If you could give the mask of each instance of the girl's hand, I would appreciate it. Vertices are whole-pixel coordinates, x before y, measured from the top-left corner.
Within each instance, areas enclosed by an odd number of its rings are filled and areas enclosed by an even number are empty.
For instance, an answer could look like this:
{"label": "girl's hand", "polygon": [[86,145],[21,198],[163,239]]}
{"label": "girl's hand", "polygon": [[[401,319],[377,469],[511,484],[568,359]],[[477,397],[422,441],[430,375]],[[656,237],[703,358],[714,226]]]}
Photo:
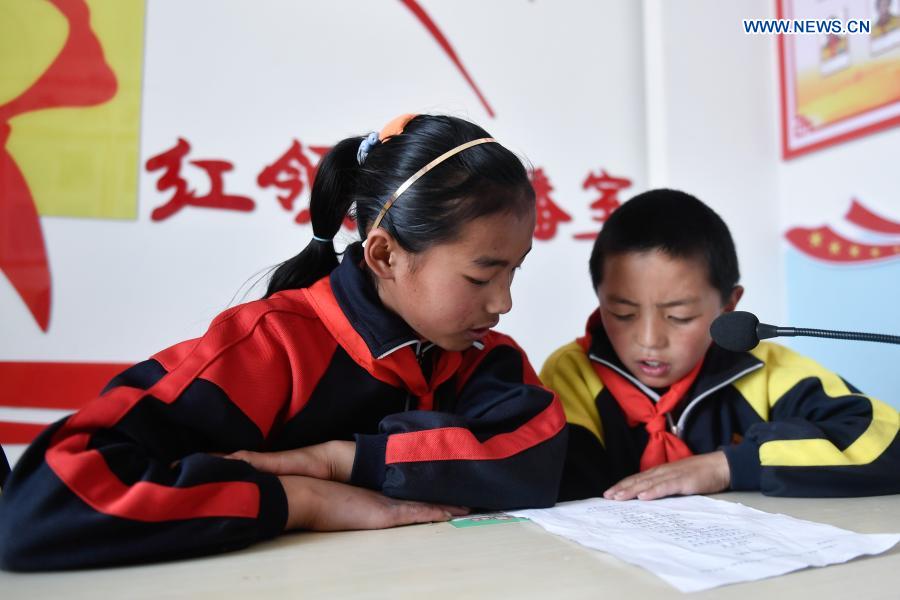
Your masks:
{"label": "girl's hand", "polygon": [[288,502],[288,518],[285,529],[303,529],[319,531],[378,529],[410,524],[446,521],[453,517],[468,514],[468,509],[457,507],[393,499],[371,490],[337,482],[302,476],[280,476],[280,480],[284,488]]}
{"label": "girl's hand", "polygon": [[730,482],[730,467],[723,451],[718,451],[687,458],[655,467],[625,478],[604,492],[604,498],[614,500],[627,500],[636,498],[642,500],[651,500],[673,495],[685,495],[715,493],[728,489]]}
{"label": "girl's hand", "polygon": [[355,456],[356,448],[355,442],[335,440],[311,446],[279,452],[263,452],[241,451],[230,454],[226,458],[241,460],[246,462],[260,471],[277,475],[297,475],[342,482],[349,482]]}

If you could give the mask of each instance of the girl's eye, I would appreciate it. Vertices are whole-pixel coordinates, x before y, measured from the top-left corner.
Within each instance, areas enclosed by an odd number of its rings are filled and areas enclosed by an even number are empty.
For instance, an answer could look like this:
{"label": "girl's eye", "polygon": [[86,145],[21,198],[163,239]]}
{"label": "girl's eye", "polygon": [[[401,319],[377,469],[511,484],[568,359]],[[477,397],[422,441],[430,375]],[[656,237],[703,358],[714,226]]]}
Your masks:
{"label": "girl's eye", "polygon": [[610,315],[613,316],[616,320],[623,321],[629,321],[633,319],[635,315],[633,314],[619,314],[610,312]]}
{"label": "girl's eye", "polygon": [[465,276],[466,281],[467,280],[474,285],[479,286],[484,286],[486,285],[490,282],[486,280],[479,280],[471,277]]}

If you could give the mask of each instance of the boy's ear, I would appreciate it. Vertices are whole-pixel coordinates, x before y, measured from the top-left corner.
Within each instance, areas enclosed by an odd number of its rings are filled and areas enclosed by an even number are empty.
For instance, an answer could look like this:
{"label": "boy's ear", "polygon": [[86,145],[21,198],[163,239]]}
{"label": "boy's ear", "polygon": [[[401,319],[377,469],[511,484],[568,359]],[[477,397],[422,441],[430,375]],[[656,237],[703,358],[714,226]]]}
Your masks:
{"label": "boy's ear", "polygon": [[723,308],[723,312],[730,312],[734,311],[744,292],[744,288],[740,285],[736,285],[733,289],[728,299],[728,300]]}
{"label": "boy's ear", "polygon": [[394,279],[397,259],[395,255],[399,246],[390,234],[381,227],[371,229],[364,245],[364,260],[369,269],[380,279]]}

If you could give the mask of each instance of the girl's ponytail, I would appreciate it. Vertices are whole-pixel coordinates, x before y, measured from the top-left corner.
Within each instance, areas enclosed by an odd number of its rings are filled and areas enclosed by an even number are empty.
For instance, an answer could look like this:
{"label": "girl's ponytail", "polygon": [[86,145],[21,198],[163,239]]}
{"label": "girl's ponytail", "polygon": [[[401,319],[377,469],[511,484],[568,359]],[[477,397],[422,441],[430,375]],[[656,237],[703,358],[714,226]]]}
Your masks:
{"label": "girl's ponytail", "polygon": [[475,219],[494,214],[534,215],[535,195],[522,162],[510,151],[494,141],[485,129],[457,117],[426,115],[404,115],[392,121],[381,132],[342,140],[322,160],[312,187],[310,203],[313,239],[302,252],[278,266],[270,278],[266,298],[282,290],[305,288],[329,274],[339,263],[331,239],[337,234],[348,211],[355,204],[354,216],[360,239],[364,239],[372,227],[384,228],[407,252],[419,253],[434,245],[459,238],[466,224]]}
{"label": "girl's ponytail", "polygon": [[332,240],[339,230],[343,221],[353,202],[354,186],[359,167],[357,163],[357,152],[363,137],[356,137],[342,140],[322,159],[313,183],[310,200],[310,212],[314,238],[300,253],[279,265],[272,274],[265,296],[267,298],[281,290],[306,288],[330,272],[339,264]]}

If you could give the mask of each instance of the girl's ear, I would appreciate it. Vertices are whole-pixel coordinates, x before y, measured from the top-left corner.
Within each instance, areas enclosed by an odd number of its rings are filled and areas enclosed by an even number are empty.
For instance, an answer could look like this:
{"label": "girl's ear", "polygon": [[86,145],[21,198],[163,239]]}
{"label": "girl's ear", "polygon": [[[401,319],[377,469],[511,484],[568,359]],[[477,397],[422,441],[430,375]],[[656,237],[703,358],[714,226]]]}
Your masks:
{"label": "girl's ear", "polygon": [[364,244],[364,259],[371,272],[378,278],[384,280],[394,279],[398,261],[396,256],[400,246],[387,231],[379,227],[371,229]]}
{"label": "girl's ear", "polygon": [[740,285],[736,285],[732,291],[729,297],[728,301],[723,308],[723,312],[730,312],[734,311],[744,292],[744,288]]}

